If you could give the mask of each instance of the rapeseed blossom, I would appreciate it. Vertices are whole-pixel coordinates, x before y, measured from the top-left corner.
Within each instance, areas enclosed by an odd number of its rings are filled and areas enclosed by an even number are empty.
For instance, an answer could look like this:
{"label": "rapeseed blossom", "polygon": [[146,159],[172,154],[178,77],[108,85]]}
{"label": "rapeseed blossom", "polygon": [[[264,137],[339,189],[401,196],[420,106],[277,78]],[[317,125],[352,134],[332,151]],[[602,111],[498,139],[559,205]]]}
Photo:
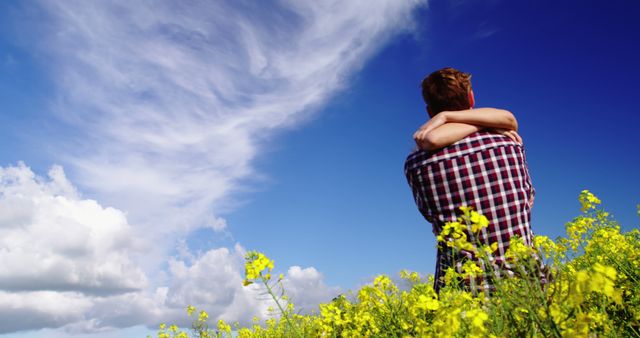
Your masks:
{"label": "rapeseed blossom", "polygon": [[[315,313],[306,316],[296,313],[292,302],[282,288],[283,274],[276,281],[270,279],[275,263],[260,252],[247,252],[244,285],[256,284],[272,296],[274,316],[262,322],[255,318],[251,327],[232,326],[219,318],[214,329],[207,326],[208,314],[191,306],[186,307],[188,315],[199,313],[192,326],[193,337],[265,337],[559,337],[615,337],[640,336],[640,229],[623,232],[609,214],[599,208],[601,201],[586,189],[579,196],[582,214],[566,224],[566,236],[553,240],[544,236],[534,236],[532,248],[519,238],[513,238],[506,253],[517,271],[532,271],[537,273],[517,273],[495,281],[495,288],[490,297],[484,294],[476,295],[462,289],[456,281],[466,277],[472,279],[483,272],[483,267],[472,261],[464,261],[458,273],[454,267],[445,271],[446,286],[437,295],[433,288],[433,275],[423,279],[417,272],[401,271],[401,278],[411,286],[407,289],[398,287],[388,275],[377,276],[372,283],[354,292],[339,296],[330,302],[320,305]],[[454,249],[471,251],[483,260],[489,260],[497,245],[483,245],[475,242],[475,235],[488,225],[488,220],[470,208],[464,207],[458,220],[444,226],[437,239]],[[157,338],[186,338],[188,334],[174,325],[168,327],[162,323]],[[535,261],[539,257],[546,259],[546,271],[540,271]],[[542,272],[549,278],[542,286],[536,276]],[[279,288],[284,296],[276,296],[273,288]],[[487,269],[492,267],[489,261],[483,261]]]}
{"label": "rapeseed blossom", "polygon": [[245,273],[246,277],[244,281],[244,285],[246,286],[252,283],[256,280],[262,278],[266,280],[270,280],[271,276],[271,272],[274,267],[274,262],[266,257],[264,254],[254,251],[249,251],[246,255]]}
{"label": "rapeseed blossom", "polygon": [[596,197],[590,192],[587,190],[583,190],[579,196],[579,200],[581,204],[581,211],[584,212],[589,211],[587,210],[595,209],[597,205],[601,204],[601,200]]}

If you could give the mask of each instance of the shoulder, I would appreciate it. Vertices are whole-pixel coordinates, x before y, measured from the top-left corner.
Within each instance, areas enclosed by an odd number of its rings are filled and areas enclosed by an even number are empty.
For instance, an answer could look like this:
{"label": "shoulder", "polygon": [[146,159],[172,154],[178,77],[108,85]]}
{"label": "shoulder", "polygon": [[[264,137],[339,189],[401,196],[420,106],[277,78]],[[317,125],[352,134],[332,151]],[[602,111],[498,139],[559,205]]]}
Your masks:
{"label": "shoulder", "polygon": [[489,131],[478,131],[455,143],[430,154],[429,159],[423,164],[434,163],[459,157],[464,157],[474,153],[483,152],[490,149],[503,148],[508,148],[508,151],[522,151],[522,145],[503,135]]}
{"label": "shoulder", "polygon": [[450,146],[460,146],[473,147],[485,145],[498,146],[522,146],[513,140],[506,136],[496,132],[483,130],[483,131],[476,132],[457,142]]}
{"label": "shoulder", "polygon": [[409,154],[405,160],[404,165],[405,174],[408,174],[412,170],[425,164],[429,159],[433,153],[429,152],[430,151],[422,150],[417,148]]}
{"label": "shoulder", "polygon": [[443,161],[465,156],[490,149],[501,148],[506,148],[508,152],[523,152],[523,146],[506,136],[490,131],[480,131],[471,134],[463,139],[448,146],[432,152],[417,149],[411,152],[406,158],[404,168],[407,175],[413,170],[437,163]]}

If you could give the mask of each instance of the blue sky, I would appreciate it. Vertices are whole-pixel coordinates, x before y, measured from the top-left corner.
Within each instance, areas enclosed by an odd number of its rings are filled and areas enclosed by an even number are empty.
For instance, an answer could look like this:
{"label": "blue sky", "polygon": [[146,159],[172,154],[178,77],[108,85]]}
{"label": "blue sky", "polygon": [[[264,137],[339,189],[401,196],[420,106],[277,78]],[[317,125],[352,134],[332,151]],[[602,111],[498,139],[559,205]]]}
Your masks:
{"label": "blue sky", "polygon": [[[188,304],[200,305],[221,318],[244,321],[263,312],[267,305],[241,286],[243,250],[260,250],[274,259],[297,303],[306,308],[367,282],[380,273],[395,275],[403,268],[431,274],[436,256],[431,228],[416,210],[402,171],[404,159],[412,147],[411,133],[427,119],[418,85],[425,74],[448,65],[471,73],[478,106],[510,109],[518,119],[537,196],[533,216],[534,232],[554,237],[563,233],[565,223],[578,214],[577,196],[583,188],[593,191],[626,230],[638,226],[635,205],[640,203],[637,96],[640,71],[638,46],[640,5],[622,1],[592,2],[456,1],[358,3],[324,2],[311,6],[292,1],[183,5],[166,1],[152,8],[142,2],[87,6],[81,1],[55,5],[45,2],[0,4],[0,161],[3,205],[0,209],[4,270],[0,278],[0,313],[13,314],[0,323],[2,336],[129,336],[163,320],[185,322],[182,308]],[[19,249],[36,242],[35,249]]]}

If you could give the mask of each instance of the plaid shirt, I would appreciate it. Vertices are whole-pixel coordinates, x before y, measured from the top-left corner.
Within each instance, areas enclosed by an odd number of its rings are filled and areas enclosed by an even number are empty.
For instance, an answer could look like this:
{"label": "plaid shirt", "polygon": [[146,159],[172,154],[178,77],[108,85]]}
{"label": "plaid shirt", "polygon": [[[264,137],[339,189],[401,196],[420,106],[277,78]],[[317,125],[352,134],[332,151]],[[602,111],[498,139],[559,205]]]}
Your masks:
{"label": "plaid shirt", "polygon": [[490,271],[494,270],[497,278],[504,273],[513,274],[512,267],[504,257],[511,237],[520,236],[527,245],[532,245],[533,234],[530,227],[530,217],[531,203],[535,192],[528,171],[523,147],[505,136],[485,131],[475,133],[449,146],[432,153],[418,150],[409,155],[405,163],[405,173],[420,212],[433,226],[433,232],[437,237],[445,223],[456,221],[461,214],[460,206],[471,206],[489,219],[490,225],[480,232],[478,240],[486,246],[497,242],[498,248],[494,253],[491,261],[494,266],[491,270],[471,252],[463,250],[454,256],[452,249],[439,243],[436,266],[436,292],[444,285],[443,278],[447,267],[455,267],[460,273],[463,260],[472,259],[486,272],[475,280],[476,290],[492,290]]}

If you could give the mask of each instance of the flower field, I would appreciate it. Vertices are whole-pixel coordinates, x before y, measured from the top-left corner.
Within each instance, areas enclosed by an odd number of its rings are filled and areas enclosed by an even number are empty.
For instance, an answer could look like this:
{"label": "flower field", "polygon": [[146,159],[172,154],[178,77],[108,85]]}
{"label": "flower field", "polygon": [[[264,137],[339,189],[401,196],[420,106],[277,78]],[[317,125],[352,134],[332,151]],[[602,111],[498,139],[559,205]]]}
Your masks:
{"label": "flower field", "polygon": [[469,208],[463,208],[463,214],[458,221],[447,225],[437,240],[456,250],[471,251],[480,258],[481,265],[470,260],[457,269],[451,268],[446,273],[447,286],[437,295],[433,288],[433,277],[422,278],[418,273],[403,271],[400,275],[411,287],[401,288],[385,275],[378,276],[372,283],[348,295],[341,295],[328,303],[320,305],[318,311],[309,315],[299,315],[282,288],[282,276],[272,278],[273,262],[260,252],[247,252],[245,285],[260,284],[274,301],[273,317],[261,324],[257,319],[252,327],[245,327],[220,321],[209,325],[207,312],[188,306],[187,313],[194,318],[192,329],[184,331],[174,325],[161,325],[157,338],[216,337],[640,337],[640,232],[637,228],[625,233],[600,206],[600,200],[588,191],[580,193],[581,214],[566,224],[566,235],[553,240],[543,236],[535,236],[533,248],[518,239],[513,239],[506,254],[516,273],[492,281],[493,289],[476,292],[473,283],[482,274],[491,275],[493,245],[476,242],[473,235],[488,225],[487,219]]}

